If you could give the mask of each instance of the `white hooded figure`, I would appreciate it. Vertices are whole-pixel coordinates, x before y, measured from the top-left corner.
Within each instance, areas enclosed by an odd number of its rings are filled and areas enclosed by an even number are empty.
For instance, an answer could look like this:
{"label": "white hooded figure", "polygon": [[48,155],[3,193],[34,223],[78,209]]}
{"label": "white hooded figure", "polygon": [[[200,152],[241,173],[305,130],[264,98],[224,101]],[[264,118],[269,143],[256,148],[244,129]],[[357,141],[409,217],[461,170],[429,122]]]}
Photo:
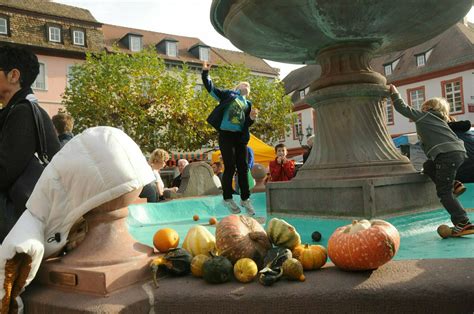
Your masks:
{"label": "white hooded figure", "polygon": [[0,293],[2,312],[8,309],[22,311],[23,306],[19,295],[35,276],[42,260],[56,254],[65,246],[70,229],[77,220],[89,211],[103,204],[132,191],[138,189],[155,180],[153,173],[137,144],[121,130],[110,127],[95,127],[86,130],[71,140],[58,152],[45,169],[26,205],[27,208],[0,247]]}

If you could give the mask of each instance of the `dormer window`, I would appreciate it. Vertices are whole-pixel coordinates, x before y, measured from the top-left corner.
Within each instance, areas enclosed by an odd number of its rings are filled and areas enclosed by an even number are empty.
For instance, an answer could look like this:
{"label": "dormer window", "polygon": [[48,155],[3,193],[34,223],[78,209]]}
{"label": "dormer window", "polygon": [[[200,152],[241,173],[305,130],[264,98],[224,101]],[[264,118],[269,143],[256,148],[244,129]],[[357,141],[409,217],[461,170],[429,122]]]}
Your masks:
{"label": "dormer window", "polygon": [[61,28],[57,26],[48,26],[48,31],[49,41],[52,42],[62,43],[61,36]]}
{"label": "dormer window", "polygon": [[426,65],[427,61],[431,54],[433,50],[434,49],[431,49],[423,53],[415,55],[416,59],[416,63],[417,67],[421,67]]}
{"label": "dormer window", "polygon": [[140,36],[129,35],[129,46],[131,51],[134,52],[138,52],[142,50],[142,37]]}
{"label": "dormer window", "polygon": [[72,30],[72,34],[73,44],[76,45],[81,46],[85,46],[85,34],[84,30],[74,29]]}
{"label": "dormer window", "polygon": [[387,76],[392,75],[400,60],[400,57],[399,57],[395,60],[390,62],[383,65],[384,67],[384,72],[385,76]]}
{"label": "dormer window", "polygon": [[209,61],[210,49],[207,47],[199,47],[199,59],[202,61]]}
{"label": "dormer window", "polygon": [[189,50],[188,50],[194,57],[199,58],[200,61],[210,61],[210,47],[200,42],[198,42],[189,48]]}
{"label": "dormer window", "polygon": [[0,34],[3,35],[8,35],[9,31],[8,26],[8,19],[6,17],[0,16]]}
{"label": "dormer window", "polygon": [[422,55],[417,55],[416,58],[416,63],[417,67],[421,67],[425,65],[426,61],[425,58],[425,54],[420,54]]}
{"label": "dormer window", "polygon": [[177,57],[178,51],[177,46],[177,42],[169,41],[167,41],[166,44],[166,55],[169,56],[173,57]]}

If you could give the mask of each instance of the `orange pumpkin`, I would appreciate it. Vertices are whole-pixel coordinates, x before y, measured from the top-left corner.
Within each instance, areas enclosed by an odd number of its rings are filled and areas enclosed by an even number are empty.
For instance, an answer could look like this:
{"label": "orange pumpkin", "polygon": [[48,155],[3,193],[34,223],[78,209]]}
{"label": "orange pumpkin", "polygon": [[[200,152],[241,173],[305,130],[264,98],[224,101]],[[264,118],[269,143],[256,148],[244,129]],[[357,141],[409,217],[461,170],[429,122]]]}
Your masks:
{"label": "orange pumpkin", "polygon": [[300,245],[295,247],[292,252],[293,253],[293,257],[300,261],[302,265],[304,270],[313,270],[320,269],[326,263],[327,259],[327,252],[326,248],[320,245],[313,245],[306,244]]}
{"label": "orange pumpkin", "polygon": [[161,229],[156,232],[153,238],[153,243],[156,249],[163,253],[167,252],[171,249],[177,247],[179,243],[179,236],[177,232],[173,229],[169,228],[163,228],[165,229]]}
{"label": "orange pumpkin", "polygon": [[394,257],[400,246],[400,236],[398,231],[394,226],[387,222],[382,220],[363,220],[359,221],[355,220],[351,225],[340,227],[335,230],[328,241],[328,253],[330,258],[335,265],[344,270],[370,270],[375,269],[388,262]]}

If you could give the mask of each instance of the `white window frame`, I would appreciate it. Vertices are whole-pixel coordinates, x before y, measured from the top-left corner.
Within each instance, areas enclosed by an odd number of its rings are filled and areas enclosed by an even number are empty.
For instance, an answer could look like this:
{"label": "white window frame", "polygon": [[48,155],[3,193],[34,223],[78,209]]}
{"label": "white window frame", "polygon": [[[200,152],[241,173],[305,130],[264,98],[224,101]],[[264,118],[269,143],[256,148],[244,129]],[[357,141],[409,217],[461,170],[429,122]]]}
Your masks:
{"label": "white window frame", "polygon": [[[450,105],[450,114],[455,114],[464,112],[463,111],[463,101],[462,84],[461,80],[457,80],[455,81],[451,81],[443,84],[444,86],[444,97],[446,98]],[[450,90],[448,92],[448,88],[449,86]],[[458,90],[456,87],[459,86]],[[458,85],[454,84],[458,83]],[[455,100],[458,99],[458,101]]]}
{"label": "white window frame", "polygon": [[[173,57],[177,57],[178,53],[178,49],[177,44],[176,42],[167,41],[166,44],[166,55],[169,56]],[[173,47],[174,49],[174,54],[172,54],[173,50],[170,48]]]}
{"label": "white window frame", "polygon": [[304,99],[304,98],[306,94],[304,89],[300,90],[299,91],[299,95],[300,99]]}
{"label": "white window frame", "polygon": [[422,67],[426,65],[426,57],[424,53],[422,54],[420,54],[416,56],[416,63],[417,67]]}
{"label": "white window frame", "polygon": [[[0,17],[0,34],[2,34],[7,35],[8,33],[8,20],[6,18],[2,17]],[[2,28],[2,27],[4,27],[4,32]],[[5,23],[4,24],[4,25],[1,24]]]}
{"label": "white window frame", "polygon": [[384,66],[384,70],[385,76],[393,75],[392,74],[393,72],[392,63],[388,64],[385,64]]}
{"label": "white window frame", "polygon": [[199,47],[199,59],[202,61],[209,61],[210,53],[210,49],[206,47]]}
{"label": "white window frame", "polygon": [[[84,46],[85,44],[85,32],[81,30],[74,30],[72,31],[73,35],[73,44],[75,45]],[[76,40],[76,39],[80,39],[81,41]],[[75,35],[77,34],[78,36]]]}
{"label": "white window frame", "polygon": [[[33,88],[31,89],[46,91],[47,89],[47,74],[46,76],[47,71],[46,64],[43,62],[39,62],[39,73],[36,79],[33,83],[31,87]],[[38,78],[41,78],[42,75],[42,80],[43,80],[42,85],[40,84],[42,83],[38,82]]]}
{"label": "white window frame", "polygon": [[[138,36],[129,35],[130,45],[130,50],[133,52],[138,52],[142,50],[142,37]],[[137,46],[138,43],[138,48]]]}
{"label": "white window frame", "polygon": [[203,84],[201,84],[197,83],[194,87],[194,91],[196,94],[202,92],[203,88]]}
{"label": "white window frame", "polygon": [[[50,26],[48,27],[48,31],[49,41],[52,42],[61,43],[61,28],[60,28],[56,26]],[[55,32],[57,31],[58,33]],[[57,39],[56,37],[57,35]]]}
{"label": "white window frame", "polygon": [[301,132],[302,132],[302,125],[303,127],[302,120],[302,113],[297,113],[293,125],[293,140],[295,140],[299,141],[298,135],[298,131]]}
{"label": "white window frame", "polygon": [[[411,106],[415,109],[420,110],[422,105],[425,101],[425,93],[423,89],[416,89],[409,91],[409,95],[410,99],[409,101]],[[421,94],[422,92],[422,96]]]}

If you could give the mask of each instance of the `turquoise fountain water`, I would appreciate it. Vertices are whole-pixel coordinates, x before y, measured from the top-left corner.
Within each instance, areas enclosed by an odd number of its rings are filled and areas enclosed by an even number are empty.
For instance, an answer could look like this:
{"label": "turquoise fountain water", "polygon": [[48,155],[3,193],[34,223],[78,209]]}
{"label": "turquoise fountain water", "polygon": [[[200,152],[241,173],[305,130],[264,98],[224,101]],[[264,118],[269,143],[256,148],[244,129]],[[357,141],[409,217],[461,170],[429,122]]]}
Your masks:
{"label": "turquoise fountain water", "polygon": [[[179,234],[182,242],[189,228],[197,224],[201,224],[214,234],[215,227],[208,224],[209,217],[215,217],[219,220],[229,214],[227,210],[221,206],[222,196],[210,196],[209,197],[175,200],[168,202],[136,205],[130,206],[128,222],[130,232],[137,241],[151,246],[154,233],[159,229],[168,227],[176,230]],[[449,216],[443,208],[438,210],[383,218],[395,226],[399,230],[401,237],[400,250],[394,258],[400,260],[413,259],[446,258],[474,258],[474,236],[458,238],[441,239],[436,231],[437,227],[442,224],[450,224]],[[282,215],[277,217],[283,219],[295,226],[302,238],[302,243],[314,243],[326,246],[330,236],[337,227],[349,224],[352,220],[302,216],[294,216]],[[261,217],[267,221],[274,217],[266,214],[266,202],[264,193],[255,193],[251,197],[256,210],[256,217]],[[468,190],[459,198],[465,208],[469,208],[469,217],[474,221],[474,184],[467,184]],[[319,231],[322,235],[321,242],[312,242],[311,235],[315,231]],[[200,219],[193,222],[193,215],[198,215]],[[236,202],[239,197],[235,197]]]}

